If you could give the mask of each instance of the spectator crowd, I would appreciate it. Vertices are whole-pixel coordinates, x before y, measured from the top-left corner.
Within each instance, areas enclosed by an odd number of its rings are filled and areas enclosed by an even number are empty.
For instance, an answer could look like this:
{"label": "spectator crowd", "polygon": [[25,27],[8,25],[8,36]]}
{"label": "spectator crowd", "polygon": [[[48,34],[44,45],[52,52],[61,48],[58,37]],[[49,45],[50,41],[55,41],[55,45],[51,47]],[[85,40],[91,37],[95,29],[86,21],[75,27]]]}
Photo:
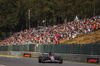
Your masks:
{"label": "spectator crowd", "polygon": [[100,16],[95,16],[97,17],[93,17],[89,19],[79,20],[77,22],[77,20],[69,22],[64,22],[66,23],[50,26],[50,25],[47,27],[43,27],[39,29],[34,28],[30,28],[28,31],[28,29],[22,30],[19,32],[13,34],[13,35],[6,39],[0,42],[1,45],[7,45],[22,44],[30,43],[33,44],[49,44],[56,43],[60,44],[60,40],[66,39],[69,40],[74,38],[80,33],[84,34],[84,33],[86,34],[98,29],[100,29]]}

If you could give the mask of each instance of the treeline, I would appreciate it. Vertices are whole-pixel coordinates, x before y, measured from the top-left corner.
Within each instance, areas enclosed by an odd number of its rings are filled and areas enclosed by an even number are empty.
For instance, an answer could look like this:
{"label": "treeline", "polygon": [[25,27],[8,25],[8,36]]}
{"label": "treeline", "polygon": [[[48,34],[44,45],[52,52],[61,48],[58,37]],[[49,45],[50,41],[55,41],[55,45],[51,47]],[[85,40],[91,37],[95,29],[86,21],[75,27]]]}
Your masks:
{"label": "treeline", "polygon": [[80,19],[88,18],[86,17],[91,17],[96,15],[100,15],[100,0],[0,0],[0,38],[3,38],[6,32],[16,32],[21,30],[28,29],[30,24],[30,27],[38,27],[36,26],[40,25],[44,26],[44,23],[42,22],[45,18],[46,22],[46,26],[56,24],[60,24],[64,22],[64,19],[67,19],[67,21],[71,21],[75,18],[76,14]]}

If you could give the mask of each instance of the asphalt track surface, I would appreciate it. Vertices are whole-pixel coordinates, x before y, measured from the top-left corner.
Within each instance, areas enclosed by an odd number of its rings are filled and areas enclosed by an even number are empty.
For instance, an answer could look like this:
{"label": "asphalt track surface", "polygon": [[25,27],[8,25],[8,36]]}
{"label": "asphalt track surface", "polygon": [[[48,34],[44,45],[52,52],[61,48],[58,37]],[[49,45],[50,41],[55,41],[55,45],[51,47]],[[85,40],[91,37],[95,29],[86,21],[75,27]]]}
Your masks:
{"label": "asphalt track surface", "polygon": [[0,66],[100,66],[100,65],[92,64],[83,63],[71,62],[64,61],[63,64],[55,63],[38,63],[38,60],[34,58],[25,58],[11,57],[0,57]]}

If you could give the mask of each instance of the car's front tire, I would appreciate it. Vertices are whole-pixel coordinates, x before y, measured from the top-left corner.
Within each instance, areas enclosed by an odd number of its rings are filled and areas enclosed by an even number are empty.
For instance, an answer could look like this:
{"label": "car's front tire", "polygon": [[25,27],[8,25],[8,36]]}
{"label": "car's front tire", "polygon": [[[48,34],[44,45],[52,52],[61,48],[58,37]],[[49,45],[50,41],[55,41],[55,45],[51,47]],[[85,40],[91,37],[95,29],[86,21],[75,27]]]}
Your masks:
{"label": "car's front tire", "polygon": [[58,63],[62,64],[63,62],[63,61],[62,57],[59,57],[59,60],[62,61]]}

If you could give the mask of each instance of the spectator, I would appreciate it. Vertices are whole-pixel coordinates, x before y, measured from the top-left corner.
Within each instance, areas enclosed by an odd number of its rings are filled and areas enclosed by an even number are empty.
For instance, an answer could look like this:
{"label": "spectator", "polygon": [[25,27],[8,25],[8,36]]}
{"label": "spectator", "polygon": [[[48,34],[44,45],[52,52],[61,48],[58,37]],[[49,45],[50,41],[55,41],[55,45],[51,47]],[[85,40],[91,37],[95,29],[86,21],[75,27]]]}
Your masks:
{"label": "spectator", "polygon": [[67,39],[67,40],[75,38],[79,33],[83,33],[81,34],[85,33],[86,34],[92,32],[94,30],[100,29],[100,18],[99,18],[100,16],[95,16],[97,17],[93,17],[89,19],[89,18],[85,20],[84,18],[84,20],[74,21],[66,23],[66,22],[63,24],[56,25],[45,27],[39,29],[33,28],[28,29],[30,30],[25,29],[24,31],[22,30],[19,32],[14,34],[8,38],[0,42],[1,45],[8,45],[21,44],[30,43],[35,44],[37,43],[42,44],[46,44],[46,43],[50,44],[54,42],[58,43],[57,42],[60,44],[60,40]]}

